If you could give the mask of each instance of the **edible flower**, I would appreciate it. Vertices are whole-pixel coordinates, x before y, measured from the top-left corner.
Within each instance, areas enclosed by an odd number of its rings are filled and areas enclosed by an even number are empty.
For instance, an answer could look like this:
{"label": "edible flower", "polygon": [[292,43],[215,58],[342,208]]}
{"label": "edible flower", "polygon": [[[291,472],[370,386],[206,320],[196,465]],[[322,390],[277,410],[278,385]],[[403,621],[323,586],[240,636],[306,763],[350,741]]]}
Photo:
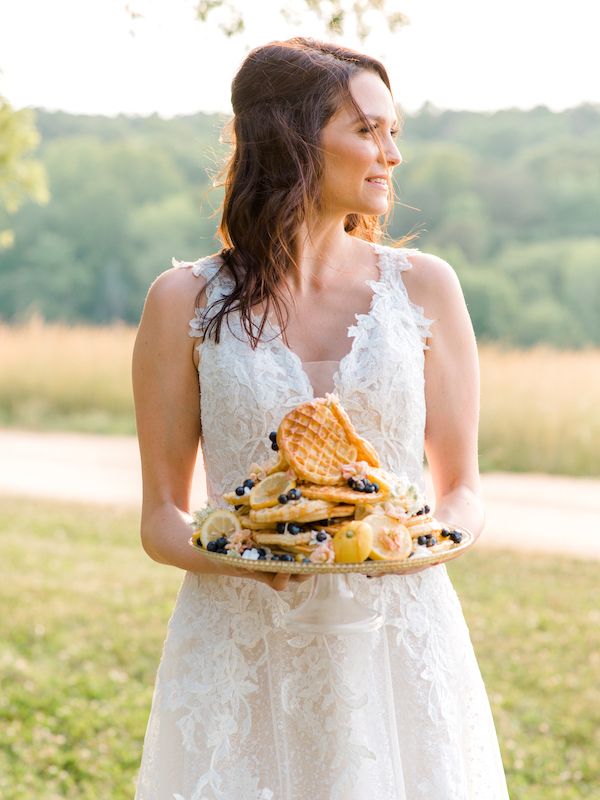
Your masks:
{"label": "edible flower", "polygon": [[367,477],[367,473],[369,469],[369,464],[363,460],[364,461],[351,462],[341,466],[341,472],[344,479],[346,480],[352,477],[356,477],[360,479]]}
{"label": "edible flower", "polygon": [[243,528],[229,535],[228,542],[225,546],[225,550],[235,550],[238,554],[242,554],[244,550],[254,547],[254,542],[252,538],[252,531],[248,529]]}
{"label": "edible flower", "polygon": [[310,562],[315,563],[333,563],[335,559],[335,554],[331,537],[321,543],[315,550],[313,550],[309,557]]}

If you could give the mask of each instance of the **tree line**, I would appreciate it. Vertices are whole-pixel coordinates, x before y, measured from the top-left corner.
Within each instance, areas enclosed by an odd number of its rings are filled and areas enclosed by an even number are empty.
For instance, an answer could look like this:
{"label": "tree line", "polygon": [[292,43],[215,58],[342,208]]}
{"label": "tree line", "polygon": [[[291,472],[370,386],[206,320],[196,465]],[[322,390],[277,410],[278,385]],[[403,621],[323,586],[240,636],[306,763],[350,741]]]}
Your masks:
{"label": "tree line", "polygon": [[[417,231],[413,246],[446,258],[458,272],[478,338],[524,347],[543,342],[566,348],[600,344],[600,106],[587,104],[558,113],[541,106],[526,112],[514,109],[488,113],[441,111],[427,104],[416,114],[406,114],[399,144],[404,162],[395,172],[397,202],[390,220],[389,233],[395,239]],[[169,119],[120,115],[113,118],[36,110],[36,125],[42,137],[37,157],[46,169],[51,200],[44,206],[26,202],[11,218],[0,212],[0,229],[11,227],[14,243],[0,252],[0,319],[16,322],[35,312],[47,319],[102,324],[118,320],[137,323],[149,282],[176,258],[193,260],[220,248],[215,234],[222,193],[211,186],[229,146],[219,140],[227,116],[200,114]]]}

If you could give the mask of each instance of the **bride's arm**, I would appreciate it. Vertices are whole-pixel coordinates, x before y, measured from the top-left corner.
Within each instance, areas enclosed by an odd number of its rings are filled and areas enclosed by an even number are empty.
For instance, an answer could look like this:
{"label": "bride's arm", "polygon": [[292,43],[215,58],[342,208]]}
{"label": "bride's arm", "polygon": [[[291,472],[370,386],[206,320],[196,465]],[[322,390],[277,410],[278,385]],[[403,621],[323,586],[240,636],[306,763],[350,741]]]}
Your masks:
{"label": "bride's arm", "polygon": [[264,581],[277,589],[286,588],[289,578],[288,574],[271,574],[234,568],[219,564],[190,547],[190,495],[200,436],[200,416],[198,374],[193,358],[195,345],[199,341],[188,336],[188,322],[194,315],[195,297],[204,284],[187,269],[176,268],[167,271],[158,277],[148,292],[133,352],[132,373],[137,429],[142,465],[143,497],[141,523],[141,540],[146,553],[155,561],[199,573],[215,573]]}
{"label": "bride's arm", "polygon": [[436,496],[435,517],[444,523],[466,527],[478,538],[484,526],[485,517],[478,463],[478,433],[480,398],[479,365],[474,331],[458,278],[451,266],[437,256],[421,253],[410,256],[414,268],[407,273],[407,288],[413,301],[424,307],[425,315],[436,320],[431,329],[430,349],[425,354],[425,385],[426,407],[425,449]]}

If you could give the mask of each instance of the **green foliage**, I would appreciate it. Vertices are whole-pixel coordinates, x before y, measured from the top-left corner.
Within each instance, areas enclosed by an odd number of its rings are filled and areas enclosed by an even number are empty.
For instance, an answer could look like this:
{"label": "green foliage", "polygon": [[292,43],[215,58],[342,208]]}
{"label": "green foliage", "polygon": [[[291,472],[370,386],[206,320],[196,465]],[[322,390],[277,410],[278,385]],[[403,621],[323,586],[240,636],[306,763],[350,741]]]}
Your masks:
{"label": "green foliage", "polygon": [[[439,111],[429,105],[405,120],[402,166],[396,171],[398,202],[391,217],[390,236],[398,239],[409,230],[421,232],[414,245],[446,258],[458,272],[478,336],[526,348],[542,342],[566,348],[600,345],[600,106],[585,105],[556,114],[542,107],[525,112],[514,109],[490,113]],[[216,231],[223,189],[216,184],[227,150],[224,115],[198,115],[165,120],[158,117],[92,117],[38,111],[42,143],[40,155],[49,176],[52,200],[45,208],[26,203],[14,217],[15,246],[0,253],[0,319],[18,321],[37,311],[49,320],[105,322],[115,320],[137,323],[149,282],[171,265],[171,258],[194,259],[219,249]]]}
{"label": "green foliage", "polygon": [[7,228],[3,230],[2,225],[8,222],[7,215],[15,213],[27,198],[42,204],[48,201],[48,195],[45,172],[41,163],[31,158],[27,154],[38,146],[40,137],[34,126],[34,113],[29,109],[14,110],[5,98],[0,95],[0,253],[4,247],[10,247],[14,241],[12,231]]}
{"label": "green foliage", "polygon": [[[16,800],[98,800],[129,800],[132,796],[163,638],[182,573],[148,560],[139,542],[137,513],[94,507],[4,498],[0,515],[0,613],[4,622],[0,674],[3,690],[0,700],[0,796]],[[596,564],[541,556],[528,556],[477,549],[448,567],[460,597],[493,710],[511,795],[520,800],[577,800],[596,797],[600,777],[600,692],[596,674],[600,663],[599,589]]]}

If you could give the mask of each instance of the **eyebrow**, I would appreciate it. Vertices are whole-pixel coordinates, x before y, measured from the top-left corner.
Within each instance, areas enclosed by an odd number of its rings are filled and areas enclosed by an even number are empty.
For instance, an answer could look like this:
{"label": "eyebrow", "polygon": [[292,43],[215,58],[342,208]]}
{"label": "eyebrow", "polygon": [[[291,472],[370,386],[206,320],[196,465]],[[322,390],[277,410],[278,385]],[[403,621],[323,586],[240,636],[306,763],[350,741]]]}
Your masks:
{"label": "eyebrow", "polygon": [[[374,120],[383,125],[387,120],[383,117],[366,113],[365,114],[366,117]],[[395,119],[392,124],[395,127],[399,127],[399,120]],[[360,121],[362,121],[360,117],[357,116],[353,121],[353,123]]]}

